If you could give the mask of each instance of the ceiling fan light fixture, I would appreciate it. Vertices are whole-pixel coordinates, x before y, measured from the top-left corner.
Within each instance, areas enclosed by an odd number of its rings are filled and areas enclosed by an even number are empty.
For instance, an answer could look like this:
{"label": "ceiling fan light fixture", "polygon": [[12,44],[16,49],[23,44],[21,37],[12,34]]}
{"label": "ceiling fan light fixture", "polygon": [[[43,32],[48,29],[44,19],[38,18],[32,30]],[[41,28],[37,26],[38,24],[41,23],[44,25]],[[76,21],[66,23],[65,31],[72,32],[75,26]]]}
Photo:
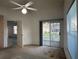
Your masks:
{"label": "ceiling fan light fixture", "polygon": [[26,8],[23,8],[21,12],[24,14],[28,13],[27,12]]}
{"label": "ceiling fan light fixture", "polygon": [[24,5],[22,5],[14,1],[9,1],[13,4],[18,6],[20,7],[14,8],[12,9],[17,10],[21,9],[22,14],[27,14],[27,10],[37,11],[37,9],[29,7],[30,6],[34,3],[31,1],[27,3]]}

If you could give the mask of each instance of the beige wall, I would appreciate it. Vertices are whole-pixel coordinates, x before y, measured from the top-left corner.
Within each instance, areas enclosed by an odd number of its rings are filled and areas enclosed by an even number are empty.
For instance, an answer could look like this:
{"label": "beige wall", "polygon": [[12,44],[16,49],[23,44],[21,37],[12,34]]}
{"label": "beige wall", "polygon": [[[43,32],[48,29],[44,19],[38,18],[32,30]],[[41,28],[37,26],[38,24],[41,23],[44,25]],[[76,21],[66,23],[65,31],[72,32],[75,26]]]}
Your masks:
{"label": "beige wall", "polygon": [[64,49],[67,59],[71,59],[70,54],[69,56],[69,52],[67,48],[67,29],[66,31],[67,28],[66,27],[67,23],[66,25],[67,20],[66,19],[66,15],[68,11],[68,9],[69,9],[71,4],[73,0],[65,0],[64,3]]}
{"label": "beige wall", "polygon": [[[39,21],[42,20],[56,19],[63,18],[63,0],[58,1],[60,0],[39,0],[41,1],[36,1],[38,5],[37,6],[38,11],[34,14],[33,13],[32,22],[33,20],[32,24],[33,22],[32,29],[32,34],[33,32],[32,36],[33,40],[33,44],[39,44]],[[61,1],[62,1],[62,2],[61,3]]]}
{"label": "beige wall", "polygon": [[33,0],[35,4],[36,5],[34,7],[39,10],[35,12],[29,11],[28,14],[24,15],[22,15],[20,11],[16,11],[11,9],[12,8],[0,7],[0,14],[3,15],[4,15],[6,21],[7,20],[15,20],[13,21],[21,20],[22,22],[22,36],[23,42],[22,40],[23,45],[24,45],[28,44],[26,45],[31,44],[39,44],[39,21],[42,20],[57,19],[65,17],[62,15],[64,15],[63,10],[64,9],[63,6],[64,8],[63,0]]}
{"label": "beige wall", "polygon": [[[19,14],[11,9],[9,9],[5,7],[0,6],[0,15],[3,15],[4,17],[5,22],[4,25],[5,25],[4,28],[5,26],[4,31],[4,48],[8,47],[8,29],[7,24],[7,20],[12,21],[16,21],[21,20],[21,15],[17,15]],[[19,19],[19,17],[20,17],[20,18]]]}

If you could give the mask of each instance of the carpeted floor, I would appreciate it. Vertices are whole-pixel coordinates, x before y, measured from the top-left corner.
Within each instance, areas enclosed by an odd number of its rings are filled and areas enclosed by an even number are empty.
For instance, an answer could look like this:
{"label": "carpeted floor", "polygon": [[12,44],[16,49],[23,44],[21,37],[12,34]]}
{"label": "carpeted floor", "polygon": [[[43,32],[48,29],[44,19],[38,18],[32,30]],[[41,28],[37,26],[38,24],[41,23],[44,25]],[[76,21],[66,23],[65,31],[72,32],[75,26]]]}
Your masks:
{"label": "carpeted floor", "polygon": [[26,46],[28,47],[18,48],[11,48],[3,50],[0,50],[0,59],[66,59],[64,53],[62,49],[53,47],[47,47],[43,46],[39,47],[33,46]]}

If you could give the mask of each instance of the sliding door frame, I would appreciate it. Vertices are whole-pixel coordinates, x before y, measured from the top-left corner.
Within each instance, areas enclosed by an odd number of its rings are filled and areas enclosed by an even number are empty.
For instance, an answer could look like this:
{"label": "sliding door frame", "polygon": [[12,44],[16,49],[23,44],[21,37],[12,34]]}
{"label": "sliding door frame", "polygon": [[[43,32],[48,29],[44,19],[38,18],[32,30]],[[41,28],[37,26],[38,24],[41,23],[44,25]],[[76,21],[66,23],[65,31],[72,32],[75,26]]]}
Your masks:
{"label": "sliding door frame", "polygon": [[[39,37],[40,41],[39,39],[40,46],[43,46],[43,38],[42,36],[43,32],[42,34],[43,27],[42,29],[43,25],[43,22],[48,22],[52,23],[50,22],[55,23],[55,22],[60,23],[60,27],[61,25],[61,20],[62,22],[63,18],[60,19],[56,19],[44,20],[39,21]],[[50,46],[51,46],[51,37],[50,36]],[[50,27],[50,31],[51,31],[51,27]],[[51,36],[51,32],[50,34],[50,35]],[[49,25],[51,26],[51,24]],[[60,29],[60,31],[61,31],[61,30]]]}

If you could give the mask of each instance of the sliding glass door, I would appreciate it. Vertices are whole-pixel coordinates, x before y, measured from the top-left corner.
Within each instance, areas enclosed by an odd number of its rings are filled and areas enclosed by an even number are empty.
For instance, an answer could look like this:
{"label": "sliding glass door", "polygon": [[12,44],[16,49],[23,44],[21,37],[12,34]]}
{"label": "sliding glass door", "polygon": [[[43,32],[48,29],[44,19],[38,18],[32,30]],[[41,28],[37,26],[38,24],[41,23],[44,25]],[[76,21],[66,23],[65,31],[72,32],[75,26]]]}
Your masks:
{"label": "sliding glass door", "polygon": [[54,22],[50,23],[51,24],[50,29],[51,29],[50,34],[51,32],[50,38],[51,36],[50,41],[50,46],[54,46],[59,47],[60,43],[59,45],[60,39],[60,23],[52,23]]}
{"label": "sliding glass door", "polygon": [[43,27],[42,25],[43,29],[42,32],[43,30],[42,34],[43,32],[42,38],[43,36],[43,42],[42,40],[43,46],[47,45],[45,46],[50,46],[50,23],[48,22],[43,22]]}
{"label": "sliding glass door", "polygon": [[60,43],[59,45],[60,39],[60,22],[56,22],[46,21],[44,22],[42,22],[42,42],[43,44],[41,45],[46,46],[54,46],[59,47]]}

